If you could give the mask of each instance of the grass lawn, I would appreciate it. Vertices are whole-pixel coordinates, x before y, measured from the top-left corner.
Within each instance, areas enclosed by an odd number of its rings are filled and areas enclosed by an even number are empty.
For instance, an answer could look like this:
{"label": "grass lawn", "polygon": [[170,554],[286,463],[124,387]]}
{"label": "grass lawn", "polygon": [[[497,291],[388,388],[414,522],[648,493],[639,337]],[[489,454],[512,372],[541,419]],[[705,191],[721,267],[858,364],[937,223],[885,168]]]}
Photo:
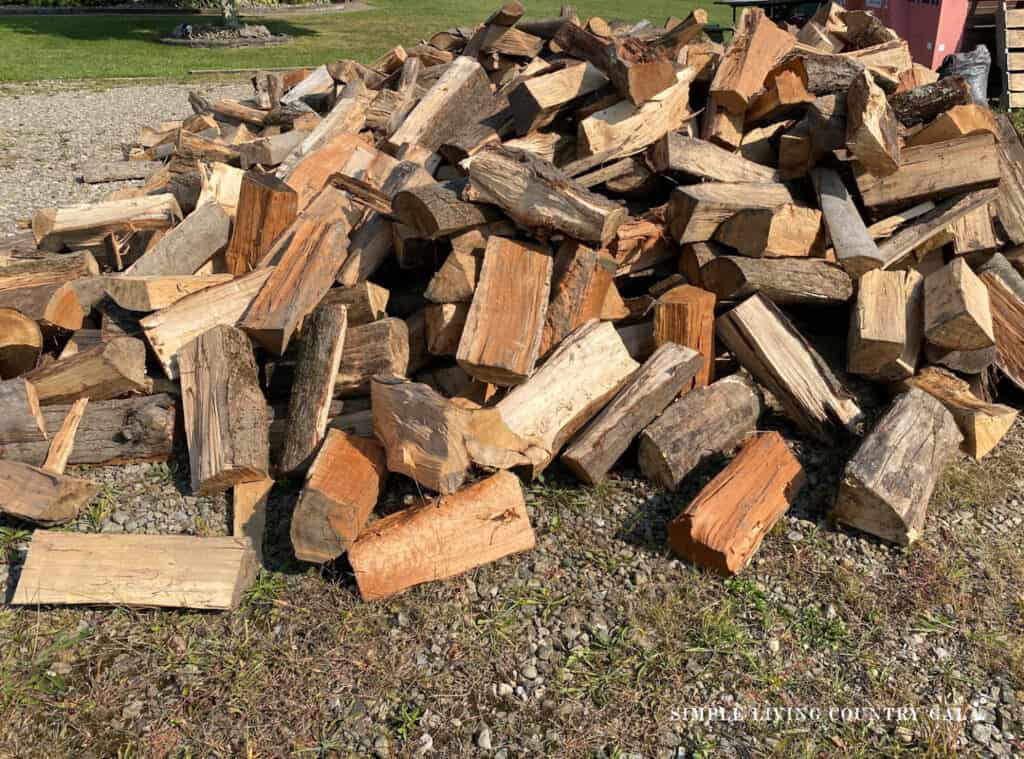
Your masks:
{"label": "grass lawn", "polygon": [[[373,0],[373,10],[329,15],[321,14],[259,20],[273,31],[289,33],[296,38],[285,46],[260,49],[214,50],[178,48],[157,43],[157,38],[182,22],[212,21],[209,17],[169,15],[26,16],[0,17],[0,81],[22,81],[60,79],[86,79],[148,76],[178,78],[195,69],[274,67],[313,65],[342,58],[370,61],[393,44],[412,44],[444,28],[483,21],[495,7],[498,0],[436,0],[428,4],[399,0]],[[692,0],[637,0],[625,6],[614,0],[594,0],[578,7],[583,16],[646,18],[660,24],[670,15],[682,17],[701,4]],[[529,16],[558,15],[559,0],[538,0],[527,4]],[[714,22],[729,23],[728,10],[704,3]]]}

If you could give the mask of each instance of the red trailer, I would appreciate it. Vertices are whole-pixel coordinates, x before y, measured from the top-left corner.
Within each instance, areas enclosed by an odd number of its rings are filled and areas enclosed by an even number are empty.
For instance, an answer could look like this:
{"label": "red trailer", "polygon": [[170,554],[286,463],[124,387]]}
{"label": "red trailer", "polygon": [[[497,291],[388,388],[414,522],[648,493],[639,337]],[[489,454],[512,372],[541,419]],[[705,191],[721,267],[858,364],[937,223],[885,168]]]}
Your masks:
{"label": "red trailer", "polygon": [[847,0],[845,6],[852,10],[870,10],[909,43],[910,51],[914,61],[933,69],[938,68],[945,56],[960,51],[963,40],[965,25],[969,15],[971,3],[967,0]]}

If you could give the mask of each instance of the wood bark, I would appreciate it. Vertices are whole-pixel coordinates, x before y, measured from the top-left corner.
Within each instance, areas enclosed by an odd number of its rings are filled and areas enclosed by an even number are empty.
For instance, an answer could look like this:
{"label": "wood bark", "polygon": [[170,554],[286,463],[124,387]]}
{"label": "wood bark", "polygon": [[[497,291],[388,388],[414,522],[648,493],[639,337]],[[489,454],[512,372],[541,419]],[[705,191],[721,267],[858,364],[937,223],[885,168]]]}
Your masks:
{"label": "wood bark", "polygon": [[722,300],[736,300],[757,293],[779,305],[804,303],[813,304],[844,303],[853,296],[853,281],[841,268],[821,259],[782,258],[778,259],[753,259],[745,257],[721,255],[706,263],[700,270],[701,284]]}
{"label": "wood bark", "polygon": [[883,267],[886,262],[873,238],[868,232],[861,215],[840,175],[833,169],[817,168],[811,174],[825,223],[839,264],[852,276],[860,276],[870,270]]}
{"label": "wood bark", "polygon": [[145,346],[141,340],[129,337],[118,337],[75,355],[37,368],[24,376],[35,386],[40,404],[47,405],[66,403],[85,397],[94,400],[104,400],[135,393],[148,394],[152,384],[145,373]]}
{"label": "wood bark", "polygon": [[727,376],[705,387],[697,388],[674,401],[654,422],[647,426],[639,436],[638,457],[641,469],[645,476],[665,488],[677,488],[688,474],[704,461],[729,451],[754,431],[763,406],[762,394],[748,375],[742,373]]}
{"label": "wood bark", "polygon": [[353,327],[347,330],[339,371],[335,387],[335,396],[366,395],[370,390],[371,378],[379,374],[387,376],[405,376],[410,360],[410,331],[401,319],[387,318],[370,323]]}
{"label": "wood bark", "polygon": [[691,348],[672,342],[661,344],[600,413],[583,430],[562,455],[562,461],[581,479],[588,484],[595,485],[602,481],[610,470],[640,432],[657,417],[674,398],[690,386],[705,362],[701,354]]}
{"label": "wood bark", "polygon": [[922,123],[928,122],[958,106],[966,105],[972,102],[970,90],[963,78],[954,76],[940,79],[936,81],[890,97],[889,102],[893,112],[903,126],[909,127]]}
{"label": "wood bark", "polygon": [[263,479],[268,476],[269,462],[268,442],[269,416],[266,402],[259,387],[251,343],[244,333],[232,327],[221,325],[209,329],[187,345],[179,354],[181,390],[193,493],[202,494],[221,492],[238,483]]}
{"label": "wood bark", "polygon": [[347,326],[347,310],[343,305],[320,305],[313,313],[304,327],[293,382],[288,415],[290,420],[283,451],[277,467],[284,472],[294,472],[306,469],[326,432],[329,412],[340,364]]}
{"label": "wood bark", "polygon": [[245,274],[255,268],[256,264],[271,248],[277,239],[295,220],[298,210],[298,195],[290,186],[272,175],[247,172],[242,181],[235,224],[225,255],[228,272],[237,275]]}
{"label": "wood bark", "polygon": [[84,311],[71,282],[62,284],[55,283],[32,286],[11,288],[0,290],[0,308],[16,311],[33,320],[47,335],[79,329],[83,325]]}
{"label": "wood bark", "polygon": [[27,464],[0,458],[0,512],[40,526],[50,526],[68,523],[76,518],[81,510],[100,490],[99,485],[86,480],[52,472]]}
{"label": "wood bark", "polygon": [[928,502],[944,466],[963,439],[953,417],[938,400],[921,390],[913,388],[898,398],[866,438],[845,468],[833,514],[838,521],[887,541],[907,545],[918,539],[922,533]]}
{"label": "wood bark", "polygon": [[713,293],[691,285],[680,285],[660,295],[654,306],[654,344],[659,347],[667,343],[673,343],[691,348],[698,352],[703,361],[690,381],[680,389],[685,391],[704,386],[713,381],[714,347],[714,311],[716,299]]}
{"label": "wood bark", "polygon": [[6,444],[47,440],[47,431],[40,407],[36,389],[31,382],[23,378],[0,381],[0,407],[5,411],[0,420],[0,447]]}
{"label": "wood bark", "polygon": [[915,372],[923,336],[923,279],[917,271],[889,271],[876,270],[865,273],[859,280],[856,302],[852,310],[848,342],[848,371],[879,381],[895,381],[912,376]]}
{"label": "wood bark", "polygon": [[[550,251],[541,246],[525,244],[493,235],[488,241],[480,276],[458,348],[457,357],[460,366],[477,379],[499,385],[514,385],[522,383],[532,374],[540,349],[546,310],[550,294],[553,262]],[[508,285],[516,282],[514,289]]]}
{"label": "wood bark", "polygon": [[449,182],[421,185],[400,191],[393,198],[392,207],[396,218],[427,239],[436,239],[484,224],[498,216],[495,208],[463,200],[461,196],[466,186],[466,180],[454,180]]}
{"label": "wood bark", "polygon": [[290,536],[296,557],[302,561],[321,563],[333,560],[346,552],[365,528],[369,516],[376,504],[387,473],[384,449],[376,440],[353,436],[337,430],[330,430],[309,470],[291,521]]}
{"label": "wood bark", "polygon": [[186,217],[181,223],[163,235],[155,246],[148,250],[123,272],[127,276],[189,276],[194,274],[228,245],[232,219],[217,202],[209,202],[200,206]]}
{"label": "wood bark", "polygon": [[536,543],[518,479],[512,473],[500,472],[452,496],[445,496],[388,516],[369,526],[349,550],[349,558],[364,601],[382,599],[422,583],[449,578],[512,554],[533,549]]}
{"label": "wood bark", "polygon": [[988,291],[994,332],[996,339],[996,351],[995,362],[1001,372],[1019,388],[1024,389],[1024,322],[1024,281],[1008,261],[999,253],[981,271],[980,276]]}
{"label": "wood bark", "polygon": [[793,499],[805,483],[805,476],[801,465],[789,450],[783,438],[776,432],[766,432],[756,436],[746,443],[737,455],[668,526],[668,540],[673,553],[702,567],[726,575],[735,575],[748,565],[765,536],[788,509]]}
{"label": "wood bark", "polygon": [[237,607],[245,591],[256,579],[258,564],[253,548],[248,541],[232,537],[196,537],[181,535],[101,535],[38,531],[33,536],[12,603],[16,605],[82,604],[127,607],[157,607],[225,610]]}
{"label": "wood bark", "polygon": [[627,213],[623,207],[580,186],[549,163],[524,152],[499,146],[488,146],[475,155],[469,162],[470,183],[463,194],[467,199],[499,206],[514,220],[525,226],[556,230],[586,242],[608,242],[626,219]]}
{"label": "wood bark", "polygon": [[842,385],[822,358],[775,305],[760,295],[754,295],[719,318],[716,323],[718,335],[736,358],[780,403],[788,416],[808,435],[825,442],[832,441],[843,432],[853,433],[862,416],[860,408],[848,390]]}
{"label": "wood bark", "polygon": [[40,355],[43,343],[42,333],[36,321],[14,309],[8,308],[0,308],[0,380],[12,379],[34,368]]}

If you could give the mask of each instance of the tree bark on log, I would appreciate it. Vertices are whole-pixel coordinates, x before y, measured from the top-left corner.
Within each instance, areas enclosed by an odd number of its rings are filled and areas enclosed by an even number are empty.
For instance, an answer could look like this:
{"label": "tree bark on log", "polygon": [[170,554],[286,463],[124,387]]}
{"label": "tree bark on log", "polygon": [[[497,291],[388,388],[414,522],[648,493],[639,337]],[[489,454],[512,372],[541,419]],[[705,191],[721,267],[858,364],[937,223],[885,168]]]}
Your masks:
{"label": "tree bark on log", "polygon": [[128,394],[149,394],[152,384],[145,374],[146,351],[142,341],[132,337],[119,337],[72,356],[35,369],[24,376],[35,385],[40,404],[47,405],[67,403],[85,397],[94,400],[105,400]]}
{"label": "tree bark on log", "polygon": [[403,320],[392,317],[353,327],[347,330],[334,394],[336,398],[370,393],[371,378],[377,375],[405,377],[410,361],[410,331]]}
{"label": "tree bark on log", "polygon": [[81,510],[100,490],[99,485],[89,481],[61,474],[57,474],[28,464],[2,459],[0,463],[0,512],[44,527],[65,524],[75,519]]}
{"label": "tree bark on log", "polygon": [[719,256],[706,263],[700,270],[702,284],[721,300],[736,300],[758,293],[779,305],[804,303],[813,304],[846,303],[853,295],[852,279],[840,268],[821,259],[754,259],[737,256]]}
{"label": "tree bark on log", "polygon": [[957,106],[966,105],[972,102],[970,89],[963,78],[956,76],[942,78],[935,82],[923,85],[906,92],[893,95],[889,98],[889,104],[896,117],[904,127],[909,127],[922,123],[930,122],[938,116]]}
{"label": "tree bark on log", "polygon": [[397,220],[416,230],[423,238],[434,239],[446,236],[487,223],[497,218],[497,210],[490,206],[465,201],[460,197],[466,186],[466,179],[422,185],[396,192],[392,203],[393,211]]}
{"label": "tree bark on log", "polygon": [[0,449],[7,444],[47,440],[47,430],[40,408],[39,401],[34,384],[23,378],[0,381],[0,407],[4,412],[0,420]]}
{"label": "tree bark on log", "polygon": [[740,155],[724,149],[704,140],[685,136],[679,133],[668,133],[647,151],[648,162],[656,172],[662,173],[670,171],[719,182],[744,183],[773,183],[778,181],[778,175],[775,170],[749,160]]}

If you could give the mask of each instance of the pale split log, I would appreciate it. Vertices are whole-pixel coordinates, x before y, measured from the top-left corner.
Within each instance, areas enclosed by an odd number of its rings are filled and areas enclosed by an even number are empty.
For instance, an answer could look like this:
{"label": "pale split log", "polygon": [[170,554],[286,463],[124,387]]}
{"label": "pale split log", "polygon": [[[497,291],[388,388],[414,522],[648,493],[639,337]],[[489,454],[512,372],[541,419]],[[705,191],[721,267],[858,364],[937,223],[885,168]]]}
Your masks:
{"label": "pale split log", "polygon": [[13,378],[0,382],[0,407],[3,411],[0,421],[0,451],[8,444],[47,440],[47,432],[35,386],[26,378]]}
{"label": "pale split log", "polygon": [[736,300],[758,293],[776,304],[785,305],[802,303],[813,304],[845,303],[854,295],[853,281],[841,268],[822,259],[804,258],[751,259],[747,257],[719,255],[705,263],[700,270],[700,279],[703,287],[711,291],[721,300]]}
{"label": "pale split log", "polygon": [[123,274],[106,278],[105,290],[112,300],[123,309],[136,312],[147,313],[169,307],[188,295],[211,287],[229,282],[234,278],[231,274],[189,275],[147,275],[139,276]]}
{"label": "pale split log", "polygon": [[461,336],[466,326],[467,317],[470,307],[469,303],[445,303],[428,305],[425,309],[427,349],[434,356],[455,356],[458,351]]}
{"label": "pale split log", "polygon": [[916,387],[898,397],[884,416],[862,443],[844,470],[833,513],[837,521],[890,542],[907,545],[918,539],[922,533],[929,499],[945,464],[951,459],[962,439],[953,416],[937,399]]}
{"label": "pale split log", "polygon": [[722,378],[705,387],[697,388],[676,400],[639,435],[638,458],[641,469],[645,476],[666,488],[677,488],[686,476],[705,460],[729,451],[754,431],[763,406],[761,391],[744,372]]}
{"label": "pale split log", "polygon": [[842,432],[853,433],[862,416],[859,406],[848,390],[843,386],[823,359],[776,306],[760,295],[754,295],[718,318],[716,324],[717,334],[742,366],[748,370],[780,403],[788,416],[807,434],[821,441],[834,441]]}
{"label": "pale split log", "polygon": [[43,249],[58,252],[65,247],[75,247],[98,244],[108,235],[115,232],[136,231],[146,229],[167,229],[182,219],[182,211],[173,195],[164,193],[134,198],[71,206],[63,208],[45,208],[37,210],[32,217],[32,230],[38,245]]}
{"label": "pale split log", "polygon": [[346,552],[365,528],[369,516],[376,504],[387,473],[384,449],[376,440],[347,434],[338,430],[330,430],[309,470],[291,520],[290,535],[296,557],[302,561],[321,563],[333,560]]}
{"label": "pale split log", "polygon": [[573,107],[585,96],[602,88],[608,83],[608,78],[598,68],[587,62],[572,63],[557,70],[526,79],[508,93],[508,99],[515,121],[517,135],[524,136],[551,123],[560,113]]}
{"label": "pale split log", "polygon": [[672,237],[680,244],[709,241],[720,225],[741,210],[764,209],[770,210],[795,201],[791,191],[786,185],[774,183],[758,184],[707,183],[698,185],[678,187],[672,192],[666,212],[666,220]]}
{"label": "pale split log", "polygon": [[371,378],[379,374],[387,376],[404,376],[410,364],[411,353],[410,348],[411,331],[401,319],[391,317],[347,329],[335,390],[336,397],[368,394],[370,390]]}
{"label": "pale split log", "polygon": [[923,279],[917,271],[892,271],[874,270],[864,274],[859,280],[856,301],[851,311],[847,367],[849,372],[866,376],[877,381],[894,381],[912,376],[915,371],[923,337]]}
{"label": "pale split log", "polygon": [[791,203],[787,203],[771,209],[741,209],[719,226],[715,233],[715,239],[733,248],[742,255],[757,258],[804,257],[810,256],[819,245],[822,214],[819,210]]}
{"label": "pale split log", "polygon": [[156,161],[146,161],[92,161],[82,166],[80,173],[81,181],[86,184],[97,184],[146,179],[155,172],[162,168],[163,164]]}
{"label": "pale split log", "polygon": [[252,546],[246,541],[232,537],[197,537],[181,535],[100,535],[38,531],[33,536],[12,602],[16,605],[106,605],[122,607],[157,607],[226,610],[236,607],[256,577],[258,564]]}
{"label": "pale split log", "polygon": [[298,163],[285,180],[285,184],[297,193],[297,207],[300,212],[328,185],[332,176],[345,166],[355,152],[362,148],[371,147],[359,134],[347,131],[340,131],[327,139]]}
{"label": "pale split log", "polygon": [[694,349],[672,342],[666,342],[661,344],[608,404],[583,430],[563,453],[561,459],[584,482],[594,486],[602,481],[633,440],[680,392],[684,392],[693,381],[705,362],[704,357]]}
{"label": "pale split log", "polygon": [[265,533],[267,503],[269,494],[275,483],[273,479],[267,478],[250,482],[238,483],[232,489],[232,535],[237,539],[245,540],[252,546],[258,564],[263,565],[263,545]]}
{"label": "pale split log", "polygon": [[40,526],[50,526],[68,523],[76,518],[81,510],[101,489],[98,484],[82,479],[48,471],[32,465],[0,458],[0,512]]}
{"label": "pale split log", "polygon": [[345,306],[347,313],[346,320],[347,326],[357,326],[373,322],[386,316],[386,309],[390,295],[389,291],[379,285],[369,282],[363,282],[350,287],[338,287],[330,289],[321,300],[321,305],[336,305]]}
{"label": "pale split log", "polygon": [[348,82],[328,114],[280,164],[274,174],[278,179],[289,180],[300,170],[302,165],[316,160],[321,149],[336,139],[339,135],[358,134],[365,122],[367,88],[360,79]]}
{"label": "pale split log", "polygon": [[777,432],[766,432],[757,435],[747,442],[736,456],[668,526],[668,542],[673,553],[702,567],[726,575],[735,575],[747,566],[766,535],[787,510],[806,480],[802,467]]}
{"label": "pale split log", "polygon": [[770,168],[748,160],[741,155],[726,150],[704,140],[688,137],[675,132],[665,135],[647,151],[647,159],[652,168],[659,173],[673,171],[718,182],[778,182],[778,173]]}
{"label": "pale split log", "polygon": [[958,105],[942,113],[906,141],[909,146],[917,146],[942,142],[953,139],[987,132],[999,137],[1000,133],[995,117],[988,106],[973,104]]}
{"label": "pale split log", "polygon": [[471,301],[478,281],[482,264],[482,255],[452,251],[431,279],[424,293],[425,298],[434,303],[455,303]]}
{"label": "pale split log", "polygon": [[41,468],[55,474],[63,474],[75,443],[75,439],[87,405],[89,402],[89,398],[82,398],[73,402],[67,415],[54,435]]}
{"label": "pale split log", "polygon": [[531,550],[536,543],[518,478],[509,472],[499,472],[466,488],[458,494],[442,497],[385,517],[368,527],[349,550],[349,557],[363,600],[375,600],[387,597],[418,584],[448,578],[515,553]]}
{"label": "pale split log", "polygon": [[40,404],[51,405],[70,402],[84,397],[94,400],[105,400],[134,393],[149,394],[152,384],[145,374],[145,346],[142,341],[131,337],[118,337],[88,350],[35,369],[24,376],[35,386]]}
{"label": "pale split log", "polygon": [[735,151],[741,146],[744,136],[744,124],[745,112],[733,113],[717,103],[710,98],[702,116],[700,138],[730,151]]}
{"label": "pale split log", "polygon": [[941,269],[927,276],[924,281],[924,331],[926,339],[933,345],[950,350],[965,351],[983,349],[995,344],[988,292],[984,284],[971,269],[964,259],[958,258]]}
{"label": "pale split log", "polygon": [[256,366],[251,344],[246,334],[233,327],[218,325],[201,334],[185,346],[179,355],[181,389],[189,457],[192,491],[198,494],[221,492],[240,482],[266,479],[269,467],[269,412],[258,383]]}
{"label": "pale split log", "polygon": [[342,305],[325,304],[318,307],[304,325],[297,360],[288,411],[290,421],[278,467],[282,472],[293,472],[305,469],[324,436],[327,428],[329,412],[340,364],[347,326],[347,308]]}
{"label": "pale split log", "polygon": [[40,328],[35,320],[15,309],[0,307],[0,380],[12,379],[34,368],[42,350],[43,338]]}

